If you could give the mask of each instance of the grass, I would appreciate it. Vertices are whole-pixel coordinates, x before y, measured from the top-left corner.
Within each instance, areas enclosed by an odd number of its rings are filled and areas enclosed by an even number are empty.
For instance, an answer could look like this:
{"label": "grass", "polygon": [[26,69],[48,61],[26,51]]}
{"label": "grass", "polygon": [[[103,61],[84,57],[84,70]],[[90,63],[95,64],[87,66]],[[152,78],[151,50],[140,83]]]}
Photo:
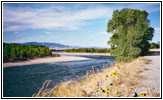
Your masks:
{"label": "grass", "polygon": [[101,72],[95,74],[95,69],[92,65],[92,70],[91,74],[89,73],[81,78],[81,81],[74,81],[70,80],[57,85],[50,89],[47,89],[47,85],[51,82],[46,80],[39,92],[34,94],[33,97],[137,97],[156,96],[154,97],[159,96],[159,93],[155,93],[152,89],[151,90],[144,93],[137,93],[135,89],[139,84],[138,82],[143,79],[146,79],[139,73],[141,73],[146,70],[143,66],[149,63],[149,60],[144,59],[143,57],[139,57],[139,58],[129,63],[117,64],[115,65],[111,64],[110,68],[103,68]]}

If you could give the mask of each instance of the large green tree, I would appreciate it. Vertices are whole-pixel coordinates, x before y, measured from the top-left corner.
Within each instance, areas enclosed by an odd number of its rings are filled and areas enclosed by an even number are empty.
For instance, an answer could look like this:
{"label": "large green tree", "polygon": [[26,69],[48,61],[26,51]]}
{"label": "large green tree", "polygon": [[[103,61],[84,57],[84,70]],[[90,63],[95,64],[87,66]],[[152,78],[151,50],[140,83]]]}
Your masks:
{"label": "large green tree", "polygon": [[150,20],[147,19],[148,14],[145,10],[141,11],[137,9],[131,9],[125,8],[121,10],[115,10],[113,13],[112,18],[108,23],[107,32],[113,34],[108,42],[108,43],[111,47],[111,51],[110,49],[111,54],[115,56],[116,61],[123,61],[121,62],[131,61],[132,59],[137,57],[141,55],[145,55],[148,51],[150,47],[149,41],[152,40],[154,29],[153,28],[149,26]]}

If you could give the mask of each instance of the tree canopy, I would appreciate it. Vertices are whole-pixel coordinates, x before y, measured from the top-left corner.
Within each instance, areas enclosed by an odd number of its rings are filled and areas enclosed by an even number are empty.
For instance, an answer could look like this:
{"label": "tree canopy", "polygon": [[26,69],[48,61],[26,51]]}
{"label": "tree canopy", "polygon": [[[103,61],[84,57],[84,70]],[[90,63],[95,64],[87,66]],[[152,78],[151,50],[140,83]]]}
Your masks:
{"label": "tree canopy", "polygon": [[131,9],[125,8],[121,10],[116,10],[113,12],[112,19],[108,21],[107,32],[113,34],[108,42],[109,46],[110,44],[111,50],[110,48],[110,53],[115,56],[116,61],[121,61],[123,62],[130,61],[135,58],[141,55],[145,55],[148,51],[150,47],[149,41],[152,40],[154,29],[153,28],[149,26],[150,22],[151,21],[147,19],[148,14],[145,10],[141,11],[137,9]]}
{"label": "tree canopy", "polygon": [[3,59],[4,61],[8,61],[10,59],[14,59],[12,60],[17,59],[23,59],[37,57],[42,57],[47,56],[52,54],[52,50],[51,50],[47,47],[40,45],[21,45],[13,43],[9,44],[10,43],[3,43]]}

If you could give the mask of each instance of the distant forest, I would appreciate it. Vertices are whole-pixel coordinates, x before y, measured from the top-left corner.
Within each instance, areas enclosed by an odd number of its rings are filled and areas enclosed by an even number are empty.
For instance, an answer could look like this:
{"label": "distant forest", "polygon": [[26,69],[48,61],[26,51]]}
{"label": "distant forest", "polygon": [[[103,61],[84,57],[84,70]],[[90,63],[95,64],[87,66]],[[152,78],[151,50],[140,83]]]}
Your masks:
{"label": "distant forest", "polygon": [[3,43],[3,60],[6,61],[10,59],[11,61],[11,59],[13,60],[20,59],[24,59],[38,57],[42,57],[47,56],[52,54],[52,50],[51,50],[47,47],[40,45],[21,45],[13,43]]}
{"label": "distant forest", "polygon": [[152,42],[154,43],[150,43],[150,48],[152,49],[156,49],[160,48],[160,42],[156,43]]}
{"label": "distant forest", "polygon": [[[103,49],[99,48],[75,48],[77,49],[73,48],[75,49],[67,49],[63,50],[63,52],[72,53],[110,53],[110,49],[106,48]],[[160,44],[158,43],[153,43],[155,42],[151,43],[150,44],[150,49],[156,49],[160,48]]]}
{"label": "distant forest", "polygon": [[68,49],[64,50],[64,52],[75,53],[109,53],[110,51],[110,50],[106,48],[102,49],[96,48],[79,48],[77,49]]}

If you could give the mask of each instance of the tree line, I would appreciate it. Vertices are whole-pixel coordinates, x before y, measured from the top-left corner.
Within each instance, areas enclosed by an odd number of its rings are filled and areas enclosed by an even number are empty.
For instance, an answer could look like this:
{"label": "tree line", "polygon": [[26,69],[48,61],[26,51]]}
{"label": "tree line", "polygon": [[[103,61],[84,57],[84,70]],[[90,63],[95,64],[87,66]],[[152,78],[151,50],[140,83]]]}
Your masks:
{"label": "tree line", "polygon": [[98,48],[79,48],[75,49],[65,49],[64,52],[75,53],[109,53],[110,51],[110,50],[106,48],[102,49]]}
{"label": "tree line", "polygon": [[150,48],[152,49],[156,49],[160,48],[160,43],[158,43],[160,42],[156,43],[152,42],[154,43],[150,43]]}
{"label": "tree line", "polygon": [[22,45],[14,43],[3,43],[3,58],[4,60],[13,59],[13,60],[16,59],[23,59],[37,57],[42,57],[47,56],[52,54],[52,50],[51,50],[47,47],[40,45]]}

